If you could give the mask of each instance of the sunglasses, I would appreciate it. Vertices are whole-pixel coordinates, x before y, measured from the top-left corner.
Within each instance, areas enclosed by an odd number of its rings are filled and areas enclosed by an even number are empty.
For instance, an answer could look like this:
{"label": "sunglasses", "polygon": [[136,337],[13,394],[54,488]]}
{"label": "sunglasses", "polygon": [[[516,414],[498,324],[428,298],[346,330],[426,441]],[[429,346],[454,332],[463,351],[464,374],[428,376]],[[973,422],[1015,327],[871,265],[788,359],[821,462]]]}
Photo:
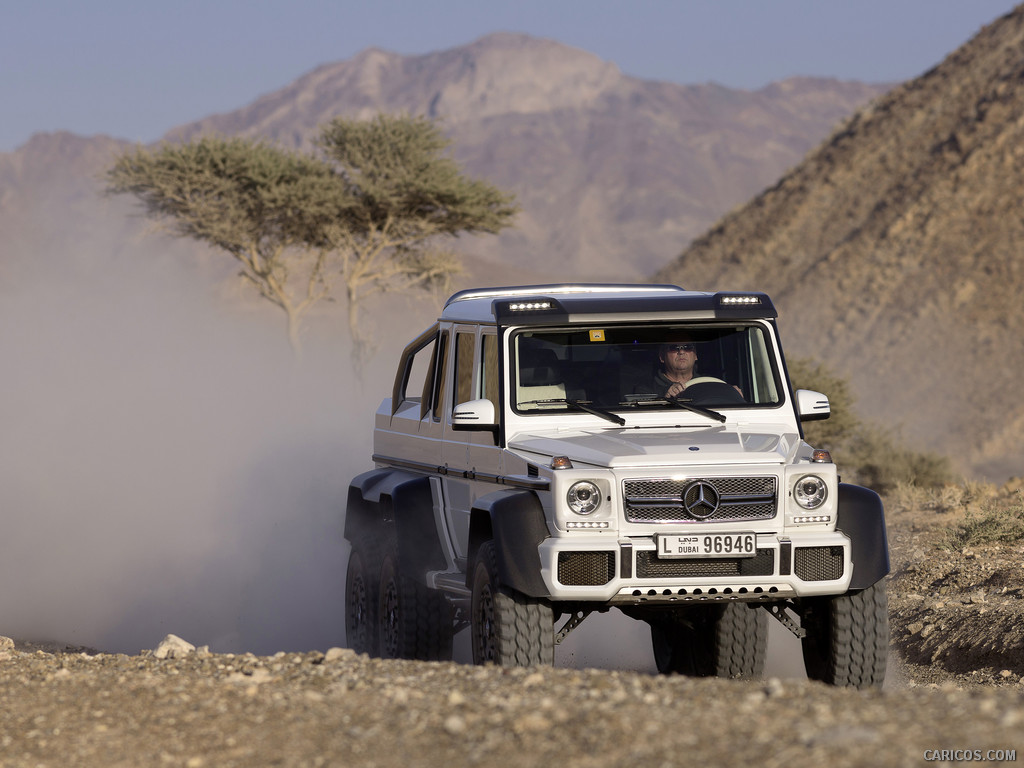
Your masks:
{"label": "sunglasses", "polygon": [[695,352],[695,344],[691,343],[670,345],[667,347],[668,351],[676,353],[691,352]]}

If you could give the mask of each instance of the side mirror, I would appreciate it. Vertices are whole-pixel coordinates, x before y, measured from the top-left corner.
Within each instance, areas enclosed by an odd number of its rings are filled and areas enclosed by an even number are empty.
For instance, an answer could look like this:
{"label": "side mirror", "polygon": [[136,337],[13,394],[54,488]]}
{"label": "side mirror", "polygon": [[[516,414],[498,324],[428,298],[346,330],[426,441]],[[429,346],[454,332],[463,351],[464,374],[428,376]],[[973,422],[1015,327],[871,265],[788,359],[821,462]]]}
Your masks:
{"label": "side mirror", "polygon": [[828,419],[831,414],[829,401],[827,396],[821,393],[809,390],[797,390],[795,394],[798,416],[801,422],[815,421]]}
{"label": "side mirror", "polygon": [[458,404],[454,409],[452,415],[452,429],[456,431],[497,431],[497,421],[493,402],[487,399],[478,399]]}

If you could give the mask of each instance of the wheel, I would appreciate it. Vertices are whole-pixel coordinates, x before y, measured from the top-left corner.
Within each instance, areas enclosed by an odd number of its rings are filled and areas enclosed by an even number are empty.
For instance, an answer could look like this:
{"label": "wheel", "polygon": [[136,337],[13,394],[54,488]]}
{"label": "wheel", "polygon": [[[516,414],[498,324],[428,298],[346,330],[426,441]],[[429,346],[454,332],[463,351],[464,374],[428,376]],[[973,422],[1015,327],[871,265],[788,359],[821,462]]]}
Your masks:
{"label": "wheel", "polygon": [[761,676],[765,666],[767,643],[767,617],[756,607],[741,603],[726,603],[690,607],[671,611],[667,617],[650,621],[653,650],[657,667],[662,674],[675,673],[701,677],[748,678]]}
{"label": "wheel", "polygon": [[453,617],[451,605],[443,595],[401,572],[396,545],[387,546],[380,566],[379,589],[376,617],[380,657],[385,658],[399,658],[436,661],[451,660],[453,655]]}
{"label": "wheel", "polygon": [[377,561],[376,552],[369,537],[353,541],[347,567],[346,586],[345,624],[347,645],[358,653],[364,653],[374,656],[379,654],[377,638],[377,626],[376,613],[378,600],[377,585]]}
{"label": "wheel", "polygon": [[500,584],[497,566],[497,557],[493,541],[488,541],[479,548],[473,575],[471,609],[471,625],[473,660],[475,664],[493,663],[503,667],[552,665],[554,661],[553,611],[550,604],[545,600],[528,597]]}
{"label": "wheel", "polygon": [[811,598],[803,601],[801,612],[802,625],[806,632],[802,645],[805,668],[809,678],[833,685],[860,688],[881,687],[885,677],[889,642],[888,609],[885,583],[881,581],[866,589],[837,596]]}

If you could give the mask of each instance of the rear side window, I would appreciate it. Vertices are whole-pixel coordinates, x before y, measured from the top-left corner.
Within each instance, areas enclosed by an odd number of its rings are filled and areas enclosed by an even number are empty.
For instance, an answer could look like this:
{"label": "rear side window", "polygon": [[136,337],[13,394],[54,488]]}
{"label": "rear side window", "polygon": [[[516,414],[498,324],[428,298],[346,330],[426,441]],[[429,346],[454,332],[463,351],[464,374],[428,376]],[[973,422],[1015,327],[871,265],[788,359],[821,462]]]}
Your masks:
{"label": "rear side window", "polygon": [[465,402],[474,399],[472,383],[475,333],[461,331],[456,333],[455,352],[455,396],[453,405]]}

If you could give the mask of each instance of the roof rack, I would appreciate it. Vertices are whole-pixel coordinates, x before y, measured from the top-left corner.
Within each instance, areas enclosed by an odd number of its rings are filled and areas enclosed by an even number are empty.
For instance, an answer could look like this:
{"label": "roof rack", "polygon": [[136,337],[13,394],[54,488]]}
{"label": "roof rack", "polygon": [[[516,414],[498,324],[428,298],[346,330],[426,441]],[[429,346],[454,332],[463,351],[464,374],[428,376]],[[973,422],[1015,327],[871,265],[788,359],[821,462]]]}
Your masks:
{"label": "roof rack", "polygon": [[660,292],[669,293],[684,292],[681,287],[669,284],[640,284],[581,283],[577,284],[547,284],[476,289],[467,289],[455,293],[445,302],[445,307],[463,300],[486,298],[505,298],[519,296],[535,296],[540,294],[559,295],[582,293],[586,294],[615,293],[655,293]]}

